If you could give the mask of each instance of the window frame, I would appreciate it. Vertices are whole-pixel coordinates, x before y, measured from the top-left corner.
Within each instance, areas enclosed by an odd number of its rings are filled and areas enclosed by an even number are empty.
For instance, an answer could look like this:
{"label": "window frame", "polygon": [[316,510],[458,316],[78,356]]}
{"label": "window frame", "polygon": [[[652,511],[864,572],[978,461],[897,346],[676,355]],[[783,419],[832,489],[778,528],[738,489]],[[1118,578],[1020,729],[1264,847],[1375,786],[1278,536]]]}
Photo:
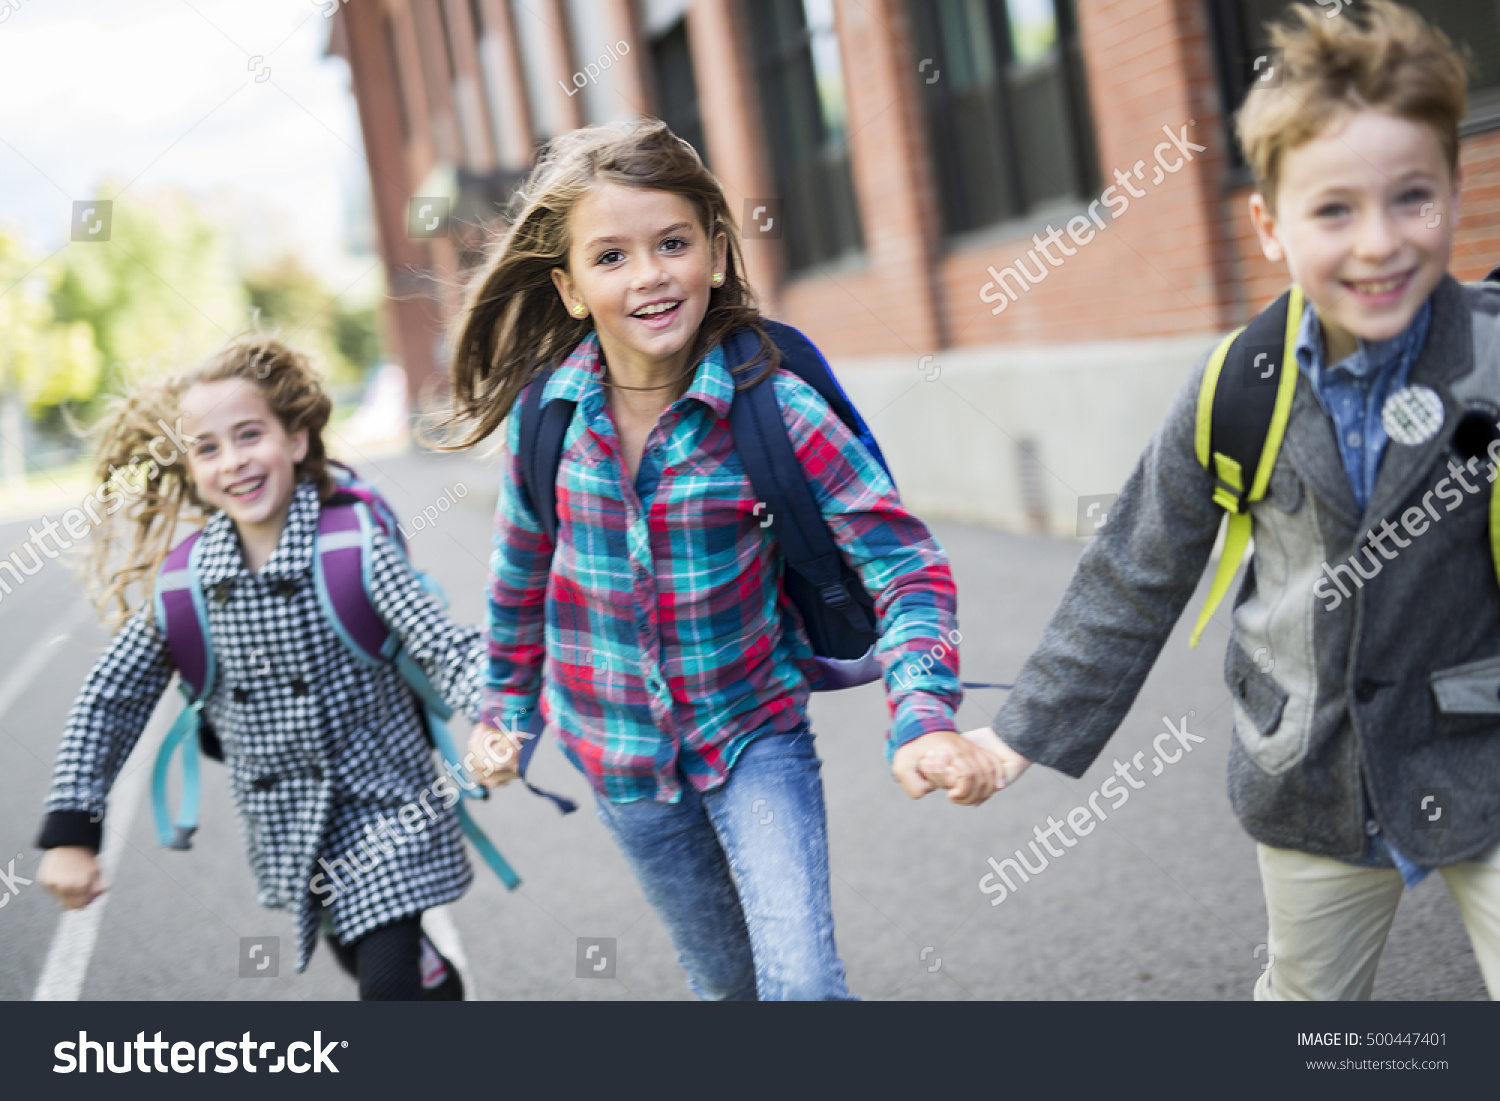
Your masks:
{"label": "window frame", "polygon": [[[770,20],[756,0],[743,0],[739,14],[749,30],[747,50],[771,166],[772,182],[789,232],[781,237],[788,280],[816,277],[819,273],[865,265],[866,243],[855,182],[847,124],[837,137],[831,138],[822,98],[814,92],[812,99],[819,140],[793,163],[784,162],[787,153],[797,156],[797,128],[809,119],[780,118],[772,108],[779,104],[789,107],[801,102],[796,85],[798,76],[806,76],[811,87],[816,88],[818,76],[814,55],[814,37],[821,32],[808,23],[805,0],[783,0],[797,5],[801,13],[801,31],[776,41],[765,27]],[[817,209],[804,210],[792,200],[808,189],[798,183],[812,173],[819,177]],[[840,79],[844,81],[844,101],[847,106],[847,74],[835,25],[830,30],[840,51]],[[804,232],[807,224],[828,226],[831,236],[825,240]],[[797,246],[811,240],[816,244],[806,257],[798,256]]]}
{"label": "window frame", "polygon": [[[1027,62],[1017,59],[1007,0],[982,0],[989,25],[989,63],[994,73],[988,97],[995,116],[994,133],[989,136],[990,151],[1007,188],[996,215],[986,220],[983,211],[963,194],[966,172],[954,164],[947,137],[958,96],[942,86],[928,93],[921,78],[916,79],[919,112],[935,182],[935,202],[945,248],[966,240],[986,239],[1008,227],[1029,224],[1041,211],[1051,211],[1094,195],[1099,187],[1098,149],[1074,7],[1071,0],[1052,0],[1057,40],[1047,56]],[[1036,189],[1023,171],[1021,106],[1014,86],[1018,78],[1044,66],[1052,68],[1049,77],[1058,81],[1064,127],[1062,151],[1073,184],[1062,192],[1046,194]],[[938,9],[928,0],[913,0],[902,6],[909,25],[913,73],[921,63],[915,55],[929,50],[945,55]],[[955,63],[947,55],[933,58],[940,70]],[[952,189],[944,180],[958,180],[958,189]]]}
{"label": "window frame", "polygon": [[[1205,0],[1214,55],[1216,85],[1219,93],[1229,168],[1223,190],[1231,191],[1254,185],[1253,175],[1234,134],[1234,115],[1242,103],[1248,86],[1244,71],[1253,41],[1243,0]],[[1466,113],[1459,126],[1460,139],[1500,128],[1500,81],[1493,86],[1469,93]]]}

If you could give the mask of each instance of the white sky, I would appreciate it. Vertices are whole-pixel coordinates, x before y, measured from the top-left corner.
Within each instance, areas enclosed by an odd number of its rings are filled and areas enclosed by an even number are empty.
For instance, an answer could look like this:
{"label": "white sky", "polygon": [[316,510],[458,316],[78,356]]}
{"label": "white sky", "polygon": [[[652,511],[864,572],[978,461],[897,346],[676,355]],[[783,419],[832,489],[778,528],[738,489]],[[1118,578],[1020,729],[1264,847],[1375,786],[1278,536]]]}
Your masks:
{"label": "white sky", "polygon": [[269,258],[291,250],[332,284],[368,268],[374,257],[349,258],[350,226],[365,226],[368,188],[357,116],[345,61],[323,56],[332,22],[322,14],[334,0],[0,0],[0,221],[19,233],[31,251],[47,254],[67,241],[73,199],[122,197],[98,186],[105,177],[126,183],[127,193],[168,187],[186,191],[232,227],[251,258]]}

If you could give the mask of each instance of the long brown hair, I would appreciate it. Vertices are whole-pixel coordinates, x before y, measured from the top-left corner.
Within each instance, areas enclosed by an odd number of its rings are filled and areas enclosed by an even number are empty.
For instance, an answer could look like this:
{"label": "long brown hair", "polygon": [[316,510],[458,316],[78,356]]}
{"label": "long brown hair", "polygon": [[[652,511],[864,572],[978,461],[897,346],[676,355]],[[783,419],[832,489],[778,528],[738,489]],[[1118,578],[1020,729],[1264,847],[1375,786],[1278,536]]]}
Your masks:
{"label": "long brown hair", "polygon": [[[308,453],[295,468],[298,479],[314,482],[324,499],[335,489],[322,436],[333,406],[308,358],[272,336],[257,335],[234,340],[192,369],[166,379],[139,384],[112,402],[95,430],[99,437],[95,453],[95,474],[100,486],[96,499],[111,505],[92,540],[85,570],[89,593],[102,618],[115,625],[126,619],[143,600],[172,545],[179,522],[202,523],[209,513],[190,477],[187,460],[174,440],[182,440],[180,410],[183,394],[195,383],[240,379],[254,384],[288,433],[308,429]],[[114,561],[123,548],[123,562]]]}
{"label": "long brown hair", "polygon": [[[453,401],[445,427],[457,429],[457,438],[435,445],[446,450],[467,449],[490,435],[509,412],[517,397],[538,370],[558,364],[590,332],[593,322],[569,315],[551,280],[552,268],[566,268],[571,241],[571,214],[581,198],[601,183],[674,193],[692,204],[711,243],[721,231],[727,239],[725,282],[711,290],[708,307],[688,359],[693,364],[732,330],[750,325],[758,333],[762,349],[741,371],[741,386],[748,385],[780,362],[774,347],[757,322],[760,315],[753,290],[745,279],[737,227],[722,188],[691,147],[658,119],[648,119],[576,129],[550,142],[513,202],[519,211],[467,289],[449,359]],[[749,380],[748,369],[760,363],[765,369]]]}

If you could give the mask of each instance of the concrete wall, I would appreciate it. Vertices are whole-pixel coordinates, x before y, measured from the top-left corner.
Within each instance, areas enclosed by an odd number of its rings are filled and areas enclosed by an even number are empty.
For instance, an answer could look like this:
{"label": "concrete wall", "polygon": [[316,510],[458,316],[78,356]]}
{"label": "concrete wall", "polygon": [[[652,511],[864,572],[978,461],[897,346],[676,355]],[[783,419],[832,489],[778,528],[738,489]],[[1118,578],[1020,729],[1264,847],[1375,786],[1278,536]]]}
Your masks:
{"label": "concrete wall", "polygon": [[1214,345],[1215,334],[1159,339],[1020,348],[997,347],[946,351],[932,359],[831,357],[831,363],[852,400],[868,420],[890,464],[906,505],[926,519],[973,522],[1011,531],[1036,531],[1037,519],[1028,508],[1021,464],[1021,441],[1034,441],[1043,529],[1055,535],[1075,536],[1078,497],[1117,492],[1193,365]]}

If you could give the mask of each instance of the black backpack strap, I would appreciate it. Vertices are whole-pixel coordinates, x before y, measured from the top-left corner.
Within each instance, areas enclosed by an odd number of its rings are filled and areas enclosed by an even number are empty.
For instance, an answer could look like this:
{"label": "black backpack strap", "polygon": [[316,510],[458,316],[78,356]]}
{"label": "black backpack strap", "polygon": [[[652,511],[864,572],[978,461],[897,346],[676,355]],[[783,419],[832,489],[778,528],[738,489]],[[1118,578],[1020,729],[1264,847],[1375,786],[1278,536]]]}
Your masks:
{"label": "black backpack strap", "polygon": [[[1199,459],[1216,478],[1215,500],[1233,514],[1264,495],[1289,410],[1298,370],[1292,350],[1295,333],[1287,333],[1293,295],[1300,307],[1303,297],[1294,287],[1283,294],[1232,339],[1217,372],[1205,375],[1205,390],[1212,385],[1211,408],[1207,425],[1203,423],[1204,409],[1199,409]],[[1262,464],[1268,450],[1271,463]]]}
{"label": "black backpack strap", "polygon": [[555,399],[543,407],[541,399],[545,387],[553,372],[553,368],[545,368],[537,373],[522,395],[519,446],[523,483],[532,510],[549,539],[555,542],[557,530],[556,483],[566,432],[576,408],[576,402]]}
{"label": "black backpack strap", "polygon": [[[874,636],[873,602],[862,586],[848,584],[848,569],[826,525],[789,436],[775,394],[772,376],[736,393],[730,408],[730,425],[736,447],[766,523],[774,533],[790,571],[785,579],[788,595],[804,614],[804,621],[816,654],[854,659],[865,653],[830,653],[832,637],[818,637],[823,633],[810,609],[815,603],[841,617],[857,634]],[[743,363],[755,354],[759,343],[753,333],[742,331],[729,339],[726,349],[730,363]]]}
{"label": "black backpack strap", "polygon": [[1303,310],[1303,292],[1294,285],[1244,328],[1224,339],[1211,355],[1203,376],[1196,413],[1195,450],[1197,459],[1214,478],[1213,500],[1228,512],[1223,548],[1210,590],[1189,640],[1194,647],[1229,588],[1250,540],[1253,527],[1248,505],[1264,497],[1289,417],[1299,370],[1293,352]]}

